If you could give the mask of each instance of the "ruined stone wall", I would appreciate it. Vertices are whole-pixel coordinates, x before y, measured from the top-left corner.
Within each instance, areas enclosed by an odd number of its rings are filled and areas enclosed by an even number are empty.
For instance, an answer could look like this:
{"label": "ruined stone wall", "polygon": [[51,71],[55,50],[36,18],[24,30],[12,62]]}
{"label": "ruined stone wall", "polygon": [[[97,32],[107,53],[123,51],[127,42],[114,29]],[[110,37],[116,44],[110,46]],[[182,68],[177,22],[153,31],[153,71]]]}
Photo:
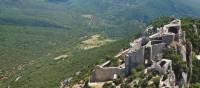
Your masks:
{"label": "ruined stone wall", "polygon": [[130,74],[131,70],[131,65],[130,67],[131,60],[130,53],[129,55],[125,55],[125,60],[124,58],[125,62],[125,74],[126,76]]}
{"label": "ruined stone wall", "polygon": [[[158,56],[162,53],[164,48],[165,48],[166,44],[164,43],[158,43],[160,44],[155,44],[147,47],[145,46],[144,46],[139,49],[135,51],[130,52],[126,55],[125,60],[125,71],[127,76],[131,71],[133,69],[137,67],[138,65],[143,64],[144,64],[146,58],[147,59],[154,59],[158,58]],[[145,54],[145,50],[150,50],[146,53]],[[147,58],[148,57],[150,58]]]}
{"label": "ruined stone wall", "polygon": [[131,60],[131,67],[135,67],[139,65],[140,64],[144,64],[144,52],[145,48],[143,47],[139,48],[141,49],[136,50],[136,52],[132,54],[133,59],[132,57]]}
{"label": "ruined stone wall", "polygon": [[175,37],[175,35],[173,34],[165,34],[167,35],[163,35],[162,39],[163,37],[162,42],[163,42],[169,45],[170,44],[174,41]]}
{"label": "ruined stone wall", "polygon": [[[189,83],[191,78],[192,72],[191,56],[191,52],[190,48],[186,48],[185,45],[185,32],[182,31],[181,26],[181,21],[179,20],[175,20],[170,23],[171,24],[164,25],[164,27],[159,29],[159,32],[156,33],[148,36],[144,36],[134,40],[134,41],[130,43],[130,48],[126,49],[127,50],[120,52],[118,56],[117,54],[116,57],[117,57],[121,56],[123,61],[124,62],[125,62],[125,68],[123,62],[122,68],[118,67],[104,67],[107,63],[107,62],[101,66],[97,66],[95,70],[92,73],[90,80],[90,82],[99,82],[112,81],[114,77],[115,73],[116,75],[125,76],[129,76],[132,70],[133,69],[134,69],[139,65],[144,64],[142,65],[148,66],[148,70],[149,69],[155,70],[161,73],[161,77],[159,87],[165,88],[164,87],[170,88],[174,88],[175,87],[176,79],[175,75],[172,69],[172,63],[173,61],[167,59],[163,59],[162,57],[163,51],[166,47],[174,42],[177,48],[177,51],[179,51],[183,58],[183,62],[187,60],[187,64],[189,68],[189,71],[183,75],[185,87],[189,87]],[[167,78],[163,77],[167,75]],[[187,51],[189,50],[190,52]]]}
{"label": "ruined stone wall", "polygon": [[144,53],[145,47],[141,47],[141,48],[135,51],[131,52],[130,51],[126,57],[125,56],[125,61],[126,75],[128,75],[131,71],[131,70],[141,64],[144,64]]}
{"label": "ruined stone wall", "polygon": [[97,67],[92,73],[92,75],[90,79],[91,82],[102,82],[112,80],[114,78],[114,74],[115,74],[119,75],[124,76],[124,69],[123,68],[115,67],[108,67],[100,68],[102,67]]}
{"label": "ruined stone wall", "polygon": [[161,54],[162,53],[164,48],[165,48],[166,44],[164,43],[159,43],[161,44],[156,44],[151,46],[151,56],[150,54],[151,58],[151,59],[155,59],[158,58],[159,54]]}

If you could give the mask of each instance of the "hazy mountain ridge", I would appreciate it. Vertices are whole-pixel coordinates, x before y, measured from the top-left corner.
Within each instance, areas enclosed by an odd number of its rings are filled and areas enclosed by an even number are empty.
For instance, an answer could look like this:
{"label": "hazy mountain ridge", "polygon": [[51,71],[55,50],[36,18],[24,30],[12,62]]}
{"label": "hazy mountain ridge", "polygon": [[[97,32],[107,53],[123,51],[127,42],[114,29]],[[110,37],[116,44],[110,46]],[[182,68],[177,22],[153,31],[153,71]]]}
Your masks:
{"label": "hazy mountain ridge", "polygon": [[[85,70],[89,71],[87,67],[95,67],[91,65],[96,64],[99,59],[103,60],[108,57],[116,54],[120,49],[125,47],[128,43],[128,39],[126,40],[123,39],[132,36],[137,33],[143,31],[145,24],[155,17],[163,15],[170,16],[179,16],[177,17],[186,16],[199,17],[199,1],[195,0],[190,1],[180,0],[172,1],[174,0],[0,0],[0,65],[0,87],[26,88],[58,87],[60,80],[72,76],[75,72]],[[103,38],[116,40],[116,42],[109,43],[104,45],[100,48],[96,48],[89,50],[79,50],[78,46],[80,46],[81,42],[87,40],[88,37],[98,34],[100,34]],[[52,59],[61,55],[69,54],[69,59],[58,61]],[[19,77],[21,77],[16,83],[15,80]],[[2,80],[5,76],[6,80]],[[122,39],[123,41],[117,41]]]}
{"label": "hazy mountain ridge", "polygon": [[[115,18],[129,20],[138,20],[147,21],[153,17],[164,15],[177,16],[184,16],[199,17],[200,13],[199,11],[197,11],[199,1],[187,1],[192,3],[185,3],[185,1],[181,0],[176,1],[172,0],[122,0],[86,0],[88,1],[82,0],[33,0],[35,1],[29,0],[1,0],[2,5],[1,6],[9,8],[10,7],[14,7],[22,9],[27,8],[43,9],[52,12],[61,10],[64,12],[71,9],[72,10],[79,14],[84,13],[88,14],[89,13],[99,15],[104,18],[108,19],[113,17],[115,20]],[[196,5],[190,5],[194,3]]]}

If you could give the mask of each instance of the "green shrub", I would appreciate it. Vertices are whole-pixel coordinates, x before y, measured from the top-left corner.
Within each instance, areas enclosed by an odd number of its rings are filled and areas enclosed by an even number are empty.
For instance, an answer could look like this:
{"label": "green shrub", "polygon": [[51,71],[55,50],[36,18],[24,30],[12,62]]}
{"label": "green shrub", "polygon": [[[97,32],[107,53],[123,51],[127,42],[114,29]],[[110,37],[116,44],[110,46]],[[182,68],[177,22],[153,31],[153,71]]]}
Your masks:
{"label": "green shrub", "polygon": [[103,88],[116,88],[111,84],[113,83],[105,83],[103,86]]}
{"label": "green shrub", "polygon": [[128,86],[128,83],[122,83],[120,87],[123,88],[131,88],[129,84]]}
{"label": "green shrub", "polygon": [[160,81],[160,77],[157,77],[153,79],[154,84],[156,88],[159,88]]}

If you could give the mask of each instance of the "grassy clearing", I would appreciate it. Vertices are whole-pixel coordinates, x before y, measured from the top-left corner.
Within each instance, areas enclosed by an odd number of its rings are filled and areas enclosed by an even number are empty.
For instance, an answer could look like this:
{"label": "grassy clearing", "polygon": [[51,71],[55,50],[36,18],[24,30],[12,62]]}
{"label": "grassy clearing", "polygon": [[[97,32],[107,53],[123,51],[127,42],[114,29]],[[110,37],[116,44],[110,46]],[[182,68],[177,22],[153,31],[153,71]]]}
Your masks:
{"label": "grassy clearing", "polygon": [[103,35],[97,34],[95,35],[94,35],[90,37],[86,40],[82,41],[80,45],[80,49],[86,50],[98,47],[102,47],[101,46],[106,44],[107,43],[113,42],[116,40],[106,39],[103,37],[101,36]]}

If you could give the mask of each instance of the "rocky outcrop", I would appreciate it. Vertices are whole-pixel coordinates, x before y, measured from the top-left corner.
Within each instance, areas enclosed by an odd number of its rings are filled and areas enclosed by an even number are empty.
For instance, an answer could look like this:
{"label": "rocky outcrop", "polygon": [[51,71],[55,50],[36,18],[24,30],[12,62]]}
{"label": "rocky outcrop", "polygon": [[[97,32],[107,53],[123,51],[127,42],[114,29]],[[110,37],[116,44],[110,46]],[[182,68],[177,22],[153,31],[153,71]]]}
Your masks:
{"label": "rocky outcrop", "polygon": [[[185,41],[185,33],[181,28],[181,20],[176,19],[163,27],[159,28],[157,32],[149,36],[146,35],[152,33],[147,33],[151,27],[148,27],[146,31],[145,32],[145,36],[141,37],[130,43],[130,48],[127,49],[119,53],[116,57],[120,57],[120,62],[124,62],[117,67],[107,67],[97,66],[92,73],[91,77],[90,82],[102,82],[114,80],[115,76],[118,75],[123,76],[125,77],[130,75],[131,71],[141,64],[145,65],[146,69],[149,70],[153,70],[159,72],[160,75],[161,73],[161,77],[159,87],[164,88],[168,87],[169,88],[173,88],[178,84],[182,85],[182,87],[189,87],[189,83],[191,78],[192,72],[192,61],[191,59],[192,47],[191,43]],[[169,58],[163,59],[164,50],[171,48],[172,47],[174,47],[178,53],[182,56],[182,60],[183,62],[187,62],[187,66],[190,70],[187,72],[182,72],[182,75],[179,75],[183,81],[183,83],[176,83],[177,81],[176,76],[173,71],[172,66],[173,61],[169,59],[173,59],[174,58]]]}
{"label": "rocky outcrop", "polygon": [[192,27],[193,25],[193,31],[196,33],[194,34],[198,34],[198,30],[197,25],[193,24]]}
{"label": "rocky outcrop", "polygon": [[188,74],[187,78],[186,87],[189,88],[190,81],[192,77],[192,66],[193,68],[192,61],[192,45],[190,41],[187,41],[186,46],[187,47],[186,54],[187,66],[189,69],[187,73]]}

